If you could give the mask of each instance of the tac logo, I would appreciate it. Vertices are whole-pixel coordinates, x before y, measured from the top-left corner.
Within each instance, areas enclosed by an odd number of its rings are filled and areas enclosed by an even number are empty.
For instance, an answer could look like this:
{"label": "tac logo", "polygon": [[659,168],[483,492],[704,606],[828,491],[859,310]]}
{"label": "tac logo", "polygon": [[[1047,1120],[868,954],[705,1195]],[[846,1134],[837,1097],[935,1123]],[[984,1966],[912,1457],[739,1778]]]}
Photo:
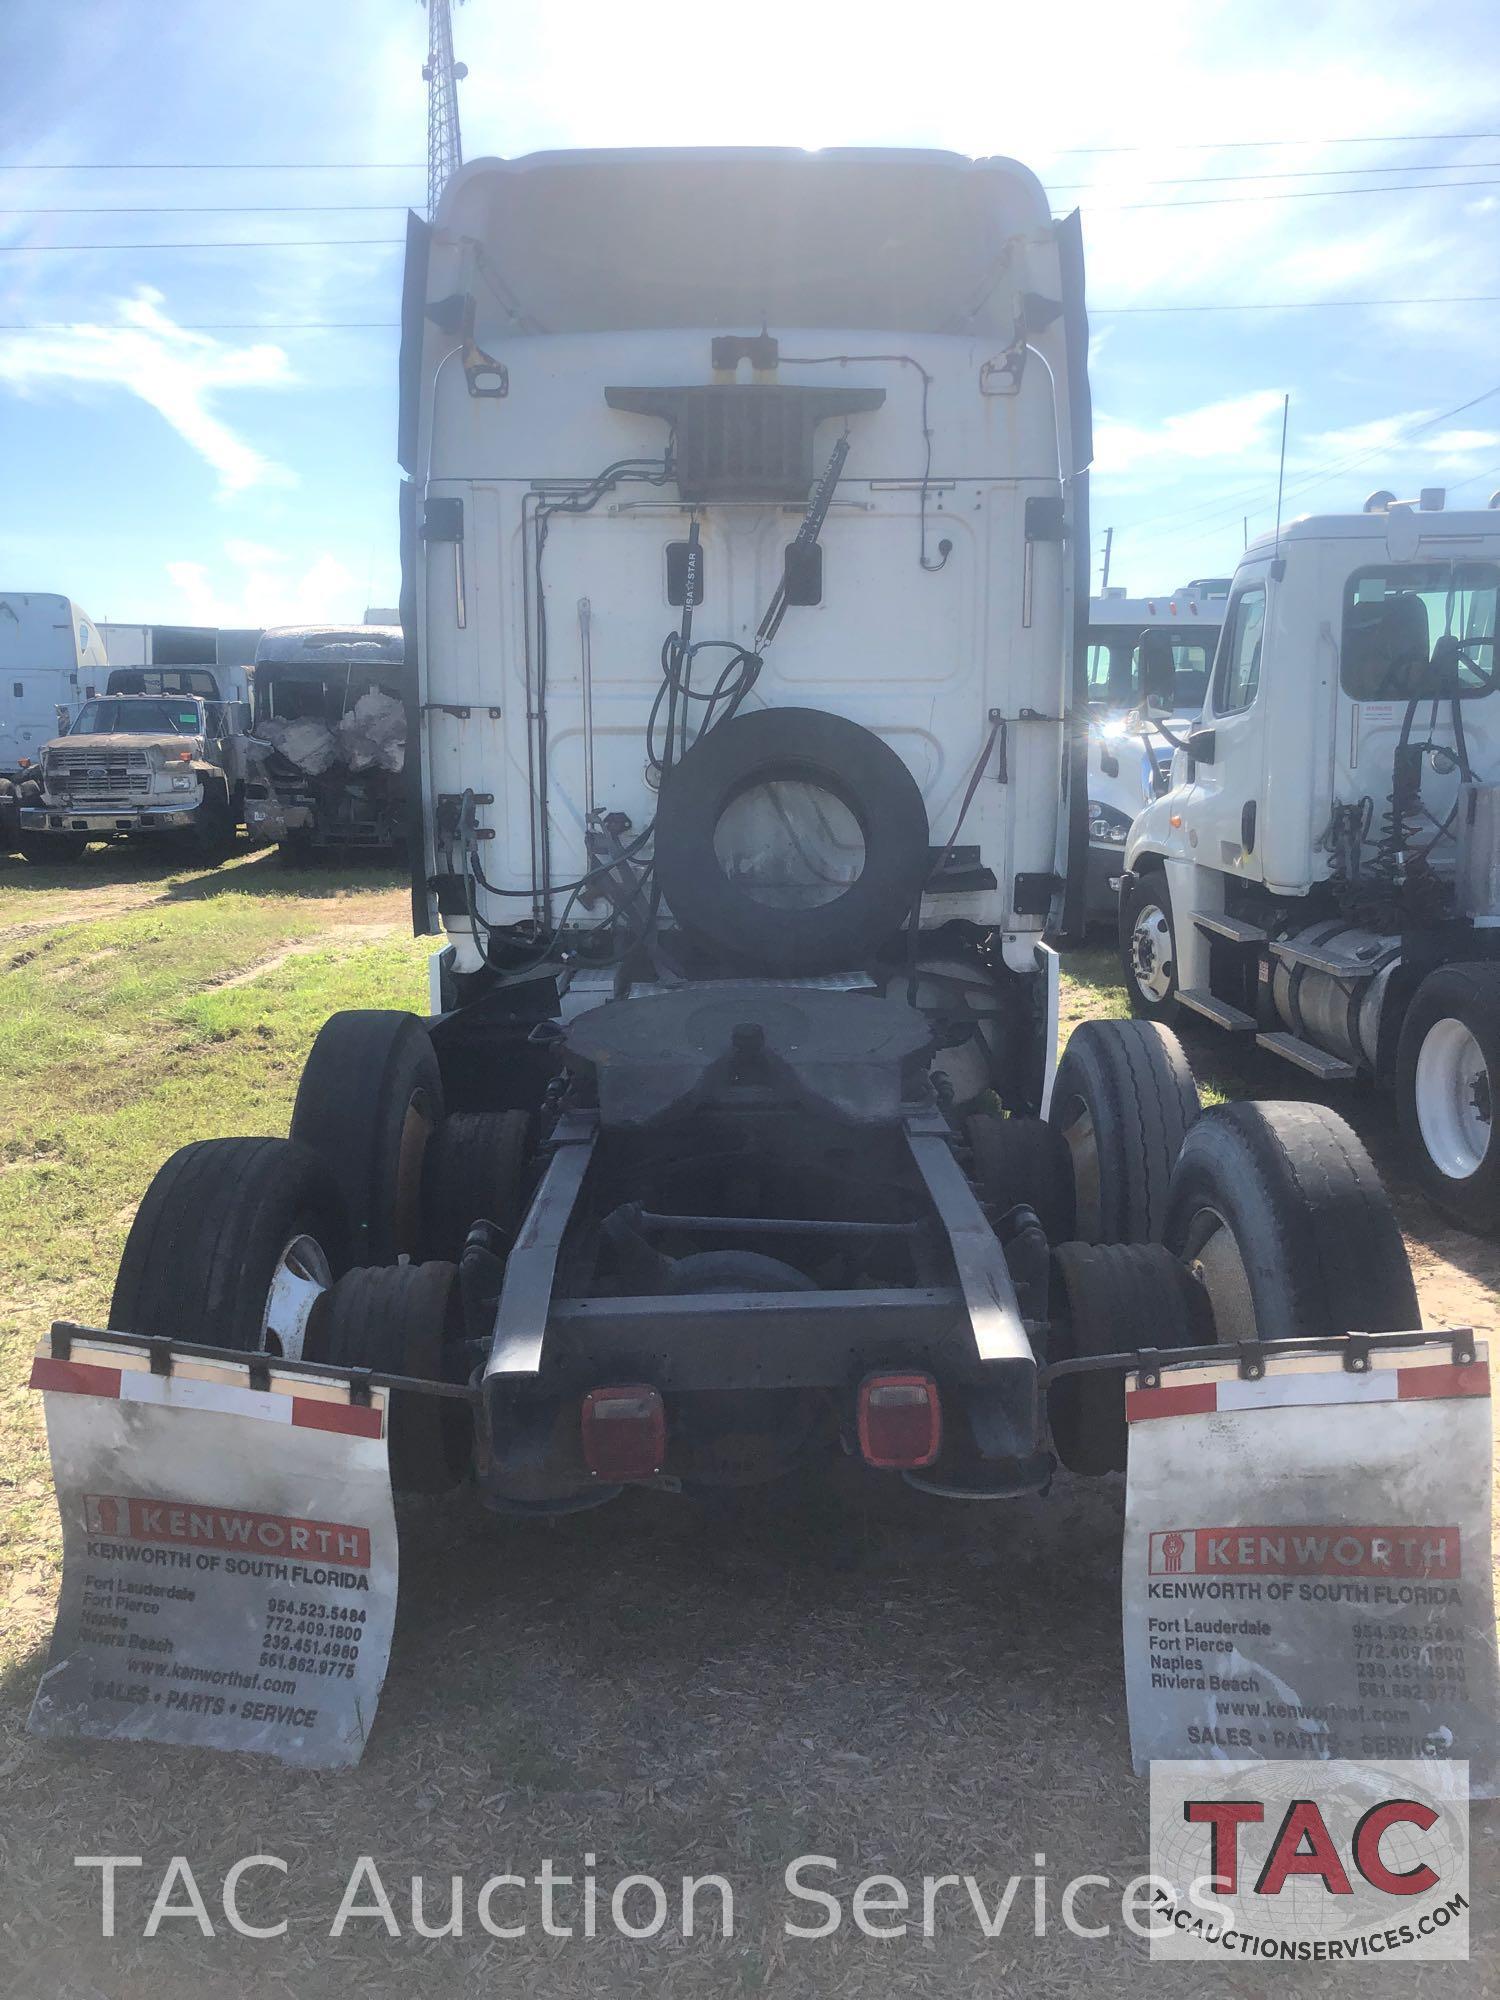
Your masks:
{"label": "tac logo", "polygon": [[1335,1963],[1468,1958],[1469,1868],[1466,1764],[1457,1762],[1363,1762],[1313,1759],[1271,1762],[1154,1762],[1151,1774],[1153,1959]]}

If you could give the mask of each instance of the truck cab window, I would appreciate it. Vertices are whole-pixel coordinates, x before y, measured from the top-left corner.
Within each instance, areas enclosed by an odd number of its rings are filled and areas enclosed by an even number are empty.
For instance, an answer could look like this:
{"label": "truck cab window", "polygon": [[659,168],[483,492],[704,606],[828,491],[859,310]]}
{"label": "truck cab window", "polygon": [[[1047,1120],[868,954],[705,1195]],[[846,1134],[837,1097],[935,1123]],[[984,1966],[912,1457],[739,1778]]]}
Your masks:
{"label": "truck cab window", "polygon": [[1220,717],[1245,711],[1253,704],[1258,691],[1265,609],[1265,587],[1257,585],[1242,592],[1231,606],[1215,675],[1213,710]]}
{"label": "truck cab window", "polygon": [[1500,568],[1491,563],[1430,562],[1386,565],[1357,570],[1345,589],[1339,674],[1343,691],[1356,701],[1403,700],[1425,696],[1459,697],[1489,692],[1495,671],[1495,637]]}

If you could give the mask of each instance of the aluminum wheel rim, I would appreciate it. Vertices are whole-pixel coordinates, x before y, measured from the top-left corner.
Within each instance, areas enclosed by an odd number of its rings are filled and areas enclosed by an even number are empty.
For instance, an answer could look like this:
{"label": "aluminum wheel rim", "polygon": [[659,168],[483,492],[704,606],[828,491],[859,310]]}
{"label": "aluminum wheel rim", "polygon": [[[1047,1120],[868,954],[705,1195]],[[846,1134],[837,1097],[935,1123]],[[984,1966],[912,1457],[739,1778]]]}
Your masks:
{"label": "aluminum wheel rim", "polygon": [[1222,1343],[1254,1342],[1259,1339],[1254,1302],[1247,1268],[1233,1231],[1217,1210],[1203,1209],[1193,1215],[1186,1237],[1182,1260],[1207,1293],[1213,1313],[1216,1339]]}
{"label": "aluminum wheel rim", "polygon": [[309,1322],[314,1308],[327,1293],[333,1283],[330,1263],[320,1244],[309,1234],[299,1234],[288,1241],[281,1253],[271,1279],[258,1342],[258,1351],[288,1359],[302,1359]]}
{"label": "aluminum wheel rim", "polygon": [[1164,910],[1152,902],[1143,906],[1137,914],[1131,935],[1130,952],[1133,977],[1142,996],[1154,1004],[1159,1004],[1169,997],[1174,971],[1170,922]]}
{"label": "aluminum wheel rim", "polygon": [[1102,1231],[1101,1177],[1097,1136],[1091,1113],[1082,1098],[1074,1098],[1066,1106],[1059,1126],[1071,1159],[1075,1196],[1076,1231],[1080,1241],[1097,1242]]}
{"label": "aluminum wheel rim", "polygon": [[1491,1079],[1481,1047],[1466,1023],[1447,1016],[1429,1027],[1417,1056],[1413,1087],[1417,1122],[1426,1152],[1442,1174],[1450,1180],[1467,1180],[1481,1167],[1489,1148],[1492,1125]]}

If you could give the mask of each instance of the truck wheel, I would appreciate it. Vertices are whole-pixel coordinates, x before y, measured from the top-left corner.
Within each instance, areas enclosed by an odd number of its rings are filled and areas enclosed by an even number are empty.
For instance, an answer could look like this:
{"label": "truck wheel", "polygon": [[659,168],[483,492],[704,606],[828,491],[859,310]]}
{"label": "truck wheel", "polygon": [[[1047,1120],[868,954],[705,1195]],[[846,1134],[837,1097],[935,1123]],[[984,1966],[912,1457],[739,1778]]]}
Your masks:
{"label": "truck wheel", "polygon": [[338,1186],[322,1160],[291,1141],[267,1138],[226,1138],[191,1143],[175,1152],[159,1170],[141,1202],[123,1250],[108,1320],[114,1329],[298,1358],[346,1258],[348,1226]]}
{"label": "truck wheel", "polygon": [[421,1235],[423,1165],[428,1145],[443,1116],[443,1093],[437,1061],[426,1028],[416,1016],[395,1010],[352,1010],[332,1015],[320,1030],[303,1068],[289,1134],[325,1159],[343,1190],[352,1228],[353,1263],[383,1265],[418,1253]]}
{"label": "truck wheel", "polygon": [[193,841],[202,859],[218,861],[226,858],[235,843],[236,823],[227,792],[222,786],[206,788],[204,800],[192,830]]}
{"label": "truck wheel", "polygon": [[[379,1268],[359,1267],[348,1272],[333,1286],[326,1310],[309,1340],[307,1360],[435,1381],[451,1380],[446,1367],[450,1340],[461,1335],[461,1320],[456,1321],[456,1267],[447,1261]],[[393,1390],[388,1425],[388,1455],[393,1486],[399,1491],[433,1493],[449,1490],[462,1476],[473,1437],[468,1405],[458,1400]]]}
{"label": "truck wheel", "polygon": [[1177,997],[1174,926],[1165,872],[1154,870],[1133,880],[1123,898],[1119,915],[1120,951],[1123,979],[1134,1016],[1172,1027],[1181,1012]]}
{"label": "truck wheel", "polygon": [[[1177,1349],[1214,1344],[1213,1312],[1203,1287],[1183,1265],[1159,1244],[1090,1244],[1071,1242],[1057,1245],[1052,1258],[1053,1282],[1047,1362],[1148,1349]],[[1048,1412],[1055,1451],[1068,1470],[1091,1477],[1126,1468],[1125,1372],[1111,1369],[1059,1379],[1048,1390]]]}
{"label": "truck wheel", "polygon": [[519,1226],[524,1206],[524,1172],[531,1135],[531,1117],[521,1110],[501,1113],[464,1113],[448,1115],[431,1136],[422,1166],[423,1255],[458,1262],[471,1226],[481,1218],[497,1224],[511,1236]]}
{"label": "truck wheel", "polygon": [[1188,1133],[1171,1178],[1161,1240],[1197,1274],[1212,1301],[1218,1340],[1235,1342],[1419,1329],[1421,1318],[1405,1246],[1383,1186],[1365,1148],[1345,1121],[1321,1104],[1240,1102],[1207,1111]]}
{"label": "truck wheel", "polygon": [[966,1122],[973,1157],[973,1175],[984,1202],[996,1218],[1022,1202],[1029,1205],[1036,1213],[1050,1244],[1060,1242],[1075,1234],[1075,1203],[1072,1158],[1060,1133],[1044,1120],[1021,1116],[1002,1117],[979,1113]]}
{"label": "truck wheel", "polygon": [[1500,1231],[1500,1144],[1494,1140],[1495,1092],[1500,1086],[1500,964],[1453,964],[1430,973],[1417,988],[1404,1017],[1398,1044],[1395,1081],[1398,1119],[1418,1180],[1430,1200],[1461,1227],[1484,1234]]}
{"label": "truck wheel", "polygon": [[38,865],[66,865],[78,861],[83,855],[89,843],[87,836],[74,833],[43,831],[24,832],[18,837],[17,846],[23,857],[30,863]]}
{"label": "truck wheel", "polygon": [[1089,1243],[1147,1242],[1158,1236],[1165,1211],[1169,1178],[1186,1134],[1201,1112],[1197,1091],[1183,1047],[1171,1031],[1147,1021],[1088,1021],[1073,1031],[1056,1072],[1048,1119],[1065,1141],[1072,1161],[1077,1237]]}

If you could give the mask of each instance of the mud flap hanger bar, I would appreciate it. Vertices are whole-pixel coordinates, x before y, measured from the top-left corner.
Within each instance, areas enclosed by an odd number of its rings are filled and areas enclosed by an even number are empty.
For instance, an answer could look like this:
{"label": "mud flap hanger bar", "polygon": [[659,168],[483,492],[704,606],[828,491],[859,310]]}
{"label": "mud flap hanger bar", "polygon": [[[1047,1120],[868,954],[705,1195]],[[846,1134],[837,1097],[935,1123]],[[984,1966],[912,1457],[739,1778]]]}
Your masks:
{"label": "mud flap hanger bar", "polygon": [[1374,1350],[1415,1349],[1446,1343],[1454,1366],[1470,1366],[1476,1361],[1476,1349],[1472,1328],[1435,1331],[1291,1338],[1267,1342],[1217,1343],[1213,1345],[1169,1350],[1152,1349],[1070,1359],[1044,1366],[1041,1373],[1043,1387],[1068,1376],[1108,1371],[1137,1374],[1141,1388],[1159,1387],[1163,1367],[1216,1365],[1235,1360],[1241,1380],[1260,1380],[1265,1376],[1267,1361],[1302,1354],[1327,1354],[1340,1356],[1345,1373],[1368,1373]]}
{"label": "mud flap hanger bar", "polygon": [[468,1383],[451,1383],[327,1363],[295,1360],[161,1337],[92,1328],[74,1322],[55,1321],[49,1332],[53,1359],[68,1361],[75,1339],[148,1353],[152,1374],[170,1375],[177,1359],[199,1359],[248,1365],[251,1388],[268,1389],[270,1373],[345,1381],[351,1404],[368,1404],[373,1387],[475,1403],[479,1391]]}

